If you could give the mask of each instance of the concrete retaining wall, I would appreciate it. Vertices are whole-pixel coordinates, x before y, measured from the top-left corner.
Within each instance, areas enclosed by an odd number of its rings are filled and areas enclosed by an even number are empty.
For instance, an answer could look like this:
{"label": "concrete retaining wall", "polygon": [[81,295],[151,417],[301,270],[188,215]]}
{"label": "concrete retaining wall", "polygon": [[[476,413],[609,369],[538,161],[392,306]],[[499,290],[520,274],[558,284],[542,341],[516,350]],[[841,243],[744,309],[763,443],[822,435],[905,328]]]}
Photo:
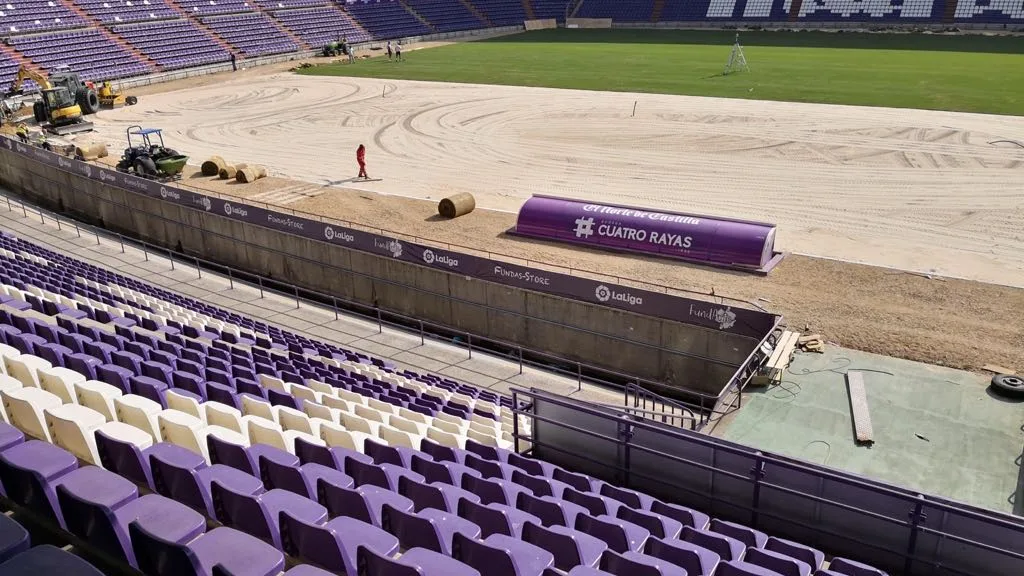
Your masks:
{"label": "concrete retaining wall", "polygon": [[181,249],[202,258],[381,309],[394,312],[560,357],[715,396],[757,344],[754,340],[728,333],[506,286],[299,237],[137,194],[48,166],[28,157],[0,148],[0,183],[31,201],[69,213],[109,229],[165,247]]}

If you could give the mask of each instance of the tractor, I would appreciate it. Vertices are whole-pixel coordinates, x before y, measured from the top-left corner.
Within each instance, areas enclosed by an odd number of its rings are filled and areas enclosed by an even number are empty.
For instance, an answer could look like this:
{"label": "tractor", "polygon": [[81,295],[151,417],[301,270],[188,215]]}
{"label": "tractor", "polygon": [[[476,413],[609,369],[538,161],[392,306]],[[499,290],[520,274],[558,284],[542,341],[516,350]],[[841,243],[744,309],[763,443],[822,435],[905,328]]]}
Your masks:
{"label": "tractor", "polygon": [[[180,179],[182,171],[188,160],[187,156],[181,155],[176,151],[165,146],[162,136],[162,129],[144,128],[137,126],[131,126],[126,130],[128,145],[121,159],[115,167],[119,172],[130,173],[149,179],[165,181]],[[154,142],[153,136],[159,139],[159,145]],[[136,143],[132,139],[133,135],[137,138]]]}
{"label": "tractor", "polygon": [[348,56],[350,48],[347,41],[347,38],[342,38],[340,41],[332,42],[323,45],[321,52],[322,56],[326,57],[343,56]]}

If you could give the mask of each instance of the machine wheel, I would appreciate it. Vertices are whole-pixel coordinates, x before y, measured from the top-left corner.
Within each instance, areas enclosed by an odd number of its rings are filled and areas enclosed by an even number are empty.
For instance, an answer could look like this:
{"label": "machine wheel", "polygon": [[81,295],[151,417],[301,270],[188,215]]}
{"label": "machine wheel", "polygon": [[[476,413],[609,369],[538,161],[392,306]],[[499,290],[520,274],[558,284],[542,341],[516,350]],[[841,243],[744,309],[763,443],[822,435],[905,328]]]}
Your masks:
{"label": "machine wheel", "polygon": [[38,101],[33,104],[33,115],[37,123],[42,123],[47,121],[45,106],[43,101]]}
{"label": "machine wheel", "polygon": [[126,105],[131,106],[132,106],[138,103],[138,98],[135,96],[127,96],[125,100]]}
{"label": "machine wheel", "polygon": [[120,172],[127,173],[131,165],[126,160],[122,159],[116,164],[115,169]]}
{"label": "machine wheel", "polygon": [[1024,377],[1013,375],[997,375],[992,378],[991,385],[994,390],[1001,395],[1016,398],[1024,398]]}
{"label": "machine wheel", "polygon": [[94,90],[90,89],[84,89],[79,92],[78,102],[84,114],[95,114],[100,108],[99,98]]}
{"label": "machine wheel", "polygon": [[157,173],[156,165],[152,159],[148,157],[143,157],[135,160],[134,167],[136,174],[143,177],[150,178],[155,177]]}

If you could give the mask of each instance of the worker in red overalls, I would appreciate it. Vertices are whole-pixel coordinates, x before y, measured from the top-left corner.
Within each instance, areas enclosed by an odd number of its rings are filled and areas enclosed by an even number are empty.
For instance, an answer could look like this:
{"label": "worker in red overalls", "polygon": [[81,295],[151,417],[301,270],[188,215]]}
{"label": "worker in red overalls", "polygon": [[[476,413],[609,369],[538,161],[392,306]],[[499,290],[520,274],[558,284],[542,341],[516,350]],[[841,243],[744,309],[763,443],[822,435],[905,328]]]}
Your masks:
{"label": "worker in red overalls", "polygon": [[366,171],[365,154],[365,145],[360,144],[357,150],[356,155],[358,164],[360,168],[358,178],[369,179]]}

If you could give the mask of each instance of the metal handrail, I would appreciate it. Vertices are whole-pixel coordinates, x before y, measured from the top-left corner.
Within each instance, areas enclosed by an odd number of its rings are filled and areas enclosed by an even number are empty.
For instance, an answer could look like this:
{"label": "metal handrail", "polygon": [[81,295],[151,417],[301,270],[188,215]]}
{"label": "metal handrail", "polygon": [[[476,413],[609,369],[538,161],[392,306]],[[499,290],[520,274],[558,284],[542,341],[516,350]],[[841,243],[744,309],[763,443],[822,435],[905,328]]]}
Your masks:
{"label": "metal handrail", "polygon": [[[523,416],[597,439],[624,446],[628,449],[651,454],[754,485],[754,501],[749,506],[730,497],[720,496],[669,482],[662,476],[655,477],[625,468],[617,463],[600,462],[584,454],[572,453],[571,456],[593,462],[604,468],[651,481],[750,512],[754,520],[752,527],[757,528],[756,516],[761,515],[801,526],[805,525],[805,519],[788,518],[770,510],[761,510],[757,495],[759,488],[767,488],[907,528],[910,532],[907,550],[898,550],[854,536],[827,530],[821,532],[878,550],[894,554],[904,559],[908,573],[911,563],[919,562],[938,567],[937,561],[921,557],[916,549],[917,533],[929,534],[1024,561],[1024,553],[1006,549],[924,525],[921,520],[924,509],[933,509],[1024,533],[1024,522],[1004,518],[998,513],[987,514],[934,497],[899,488],[880,481],[858,478],[835,470],[747,447],[722,443],[708,436],[660,426],[644,421],[629,420],[629,426],[671,436],[684,435],[687,441],[716,451],[756,459],[756,466],[746,475],[645,446],[633,444],[630,440],[635,434],[626,433],[613,437],[588,429],[538,415],[523,406],[533,406],[538,399],[598,417],[616,418],[570,398],[557,396],[541,390],[512,387],[514,422],[513,436],[517,449],[520,441],[529,442],[532,451],[539,447],[566,453],[562,448],[544,443],[543,438],[519,434],[519,416]],[[767,481],[763,478],[765,464],[792,469],[817,477],[904,501],[914,507],[906,519],[856,507],[850,504]],[[943,568],[965,576],[974,576],[944,564]],[[523,402],[522,397],[529,398],[530,402]]]}

